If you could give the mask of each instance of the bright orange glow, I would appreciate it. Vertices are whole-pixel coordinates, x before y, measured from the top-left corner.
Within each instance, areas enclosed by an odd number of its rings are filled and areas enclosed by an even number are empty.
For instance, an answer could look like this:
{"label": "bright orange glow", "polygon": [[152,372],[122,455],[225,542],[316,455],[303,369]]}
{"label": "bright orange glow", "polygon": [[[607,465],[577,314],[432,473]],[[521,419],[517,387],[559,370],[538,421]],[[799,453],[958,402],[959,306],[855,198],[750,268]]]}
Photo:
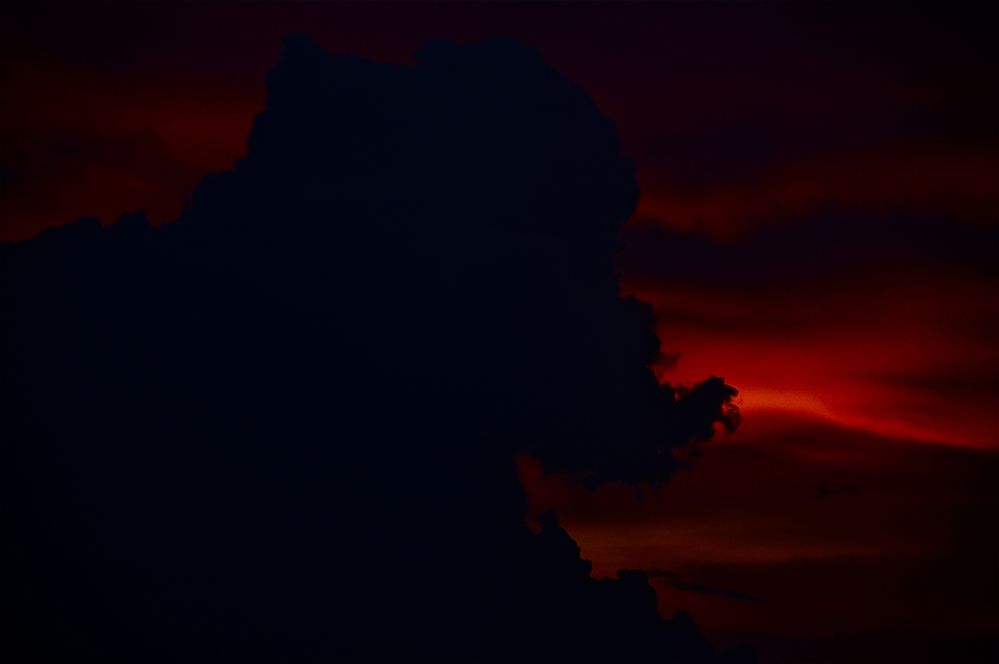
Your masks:
{"label": "bright orange glow", "polygon": [[940,282],[933,284],[911,284],[907,290],[886,292],[875,287],[850,288],[817,301],[809,301],[792,292],[764,294],[751,300],[732,294],[675,288],[664,290],[630,284],[630,291],[655,304],[660,314],[660,333],[666,353],[680,352],[677,364],[658,370],[661,379],[688,383],[719,372],[741,391],[741,406],[749,422],[760,412],[776,410],[814,418],[844,427],[902,439],[986,449],[996,446],[995,402],[988,390],[946,385],[942,375],[965,372],[977,375],[999,363],[999,355],[981,335],[972,334],[989,296],[985,284]]}

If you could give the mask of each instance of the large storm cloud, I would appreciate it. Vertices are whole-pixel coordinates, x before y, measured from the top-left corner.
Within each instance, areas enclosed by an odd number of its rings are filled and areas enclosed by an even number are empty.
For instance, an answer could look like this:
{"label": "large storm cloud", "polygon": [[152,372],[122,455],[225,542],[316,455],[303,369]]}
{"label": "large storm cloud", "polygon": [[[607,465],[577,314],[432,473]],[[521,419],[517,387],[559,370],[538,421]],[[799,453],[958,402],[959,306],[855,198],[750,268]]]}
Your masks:
{"label": "large storm cloud", "polygon": [[543,63],[536,52],[511,43],[429,44],[408,67],[329,54],[304,37],[291,37],[267,81],[268,101],[247,140],[247,155],[230,171],[205,177],[179,220],[155,229],[137,212],[107,227],[88,217],[0,250],[3,270],[3,380],[6,516],[13,543],[5,565],[13,590],[7,603],[20,638],[10,642],[38,661],[278,661],[416,659],[475,661],[707,661],[715,658],[688,618],[660,619],[652,588],[640,572],[595,581],[570,536],[547,514],[540,535],[525,526],[526,500],[514,466],[515,453],[530,452],[547,470],[574,473],[592,485],[613,481],[660,486],[676,467],[676,453],[738,424],[734,389],[715,377],[685,389],[659,384],[650,368],[660,350],[650,306],[620,294],[612,262],[619,230],[635,208],[639,194],[630,161],[621,154],[614,128],[582,91]]}

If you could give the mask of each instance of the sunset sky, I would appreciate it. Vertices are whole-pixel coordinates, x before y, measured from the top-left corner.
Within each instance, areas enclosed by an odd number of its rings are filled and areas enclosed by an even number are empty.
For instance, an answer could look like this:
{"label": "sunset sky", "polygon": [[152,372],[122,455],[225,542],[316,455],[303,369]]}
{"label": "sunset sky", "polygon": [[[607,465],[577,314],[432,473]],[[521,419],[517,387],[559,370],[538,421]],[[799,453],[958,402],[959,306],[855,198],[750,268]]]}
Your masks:
{"label": "sunset sky", "polygon": [[631,567],[649,571],[664,614],[686,608],[718,643],[751,643],[768,662],[892,661],[892,654],[930,652],[941,644],[973,644],[999,632],[999,478],[997,240],[999,149],[994,12],[819,7],[806,3],[717,3],[399,4],[253,3],[156,3],[137,8],[28,9],[0,20],[0,241],[17,241],[86,213],[111,224],[122,212],[146,208],[155,225],[175,219],[203,174],[228,168],[245,152],[245,137],[264,100],[264,78],[287,32],[307,32],[326,49],[403,63],[427,40],[509,36],[538,48],[545,60],[585,89],[617,127],[643,187],[638,210],[626,228],[618,261],[624,290],[654,304],[662,345],[660,379],[681,384],[717,374],[739,389],[744,423],[734,435],[721,433],[658,494],[611,486],[591,494],[565,476],[542,477],[534,460],[520,459],[535,511],[553,506],[600,576]]}

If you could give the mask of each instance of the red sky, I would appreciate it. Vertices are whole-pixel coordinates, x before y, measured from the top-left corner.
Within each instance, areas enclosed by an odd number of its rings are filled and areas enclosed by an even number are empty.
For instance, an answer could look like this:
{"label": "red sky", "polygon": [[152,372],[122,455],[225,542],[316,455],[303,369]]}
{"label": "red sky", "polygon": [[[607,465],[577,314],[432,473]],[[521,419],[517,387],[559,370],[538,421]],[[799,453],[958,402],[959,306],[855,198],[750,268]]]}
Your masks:
{"label": "red sky", "polygon": [[898,9],[821,9],[808,4],[707,3],[476,6],[168,3],[135,8],[38,9],[2,20],[0,136],[0,240],[16,240],[87,213],[111,222],[123,211],[145,207],[157,223],[169,222],[204,172],[225,169],[243,152],[243,140],[264,100],[263,78],[287,31],[308,31],[326,48],[402,62],[427,38],[512,36],[538,47],[548,61],[585,88],[619,127],[626,151],[634,156],[644,193],[619,259],[624,289],[655,304],[665,353],[679,357],[660,366],[662,379],[685,383],[717,373],[741,390],[745,424],[735,435],[714,441],[660,493],[637,503],[629,489],[610,487],[591,496],[566,478],[532,478],[530,462],[524,466],[536,505],[554,505],[600,575],[630,566],[663,572],[654,579],[665,612],[686,607],[716,640],[752,642],[772,661],[882,661],[926,641],[976,637],[999,630],[995,597],[999,498],[996,305],[997,100],[988,63],[995,62],[988,16]]}

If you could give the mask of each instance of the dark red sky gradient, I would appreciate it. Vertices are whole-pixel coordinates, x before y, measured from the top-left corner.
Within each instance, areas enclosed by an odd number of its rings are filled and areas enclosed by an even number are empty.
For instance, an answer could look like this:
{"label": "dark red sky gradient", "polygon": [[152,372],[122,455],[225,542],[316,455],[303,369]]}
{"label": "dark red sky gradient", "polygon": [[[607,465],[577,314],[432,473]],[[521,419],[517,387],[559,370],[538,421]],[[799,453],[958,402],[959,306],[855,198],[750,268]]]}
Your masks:
{"label": "dark red sky gradient", "polygon": [[731,438],[722,437],[660,494],[637,503],[629,490],[609,488],[590,496],[566,478],[537,478],[528,459],[522,466],[537,506],[554,504],[600,575],[628,566],[664,572],[655,579],[664,611],[686,608],[720,641],[754,643],[771,662],[886,661],[912,644],[978,638],[997,630],[999,488],[997,394],[999,312],[996,289],[999,147],[993,14],[936,10],[747,3],[394,5],[252,2],[25,9],[0,20],[0,240],[18,240],[86,213],[111,223],[124,210],[146,208],[156,224],[173,219],[204,172],[228,168],[241,154],[254,114],[263,107],[265,72],[278,56],[282,34],[305,30],[327,49],[404,62],[426,39],[511,36],[540,48],[546,60],[584,87],[619,128],[627,152],[634,156],[643,193],[619,262],[625,289],[655,304],[664,351],[680,357],[661,366],[664,380],[693,381],[717,373],[741,389],[745,426]]}

